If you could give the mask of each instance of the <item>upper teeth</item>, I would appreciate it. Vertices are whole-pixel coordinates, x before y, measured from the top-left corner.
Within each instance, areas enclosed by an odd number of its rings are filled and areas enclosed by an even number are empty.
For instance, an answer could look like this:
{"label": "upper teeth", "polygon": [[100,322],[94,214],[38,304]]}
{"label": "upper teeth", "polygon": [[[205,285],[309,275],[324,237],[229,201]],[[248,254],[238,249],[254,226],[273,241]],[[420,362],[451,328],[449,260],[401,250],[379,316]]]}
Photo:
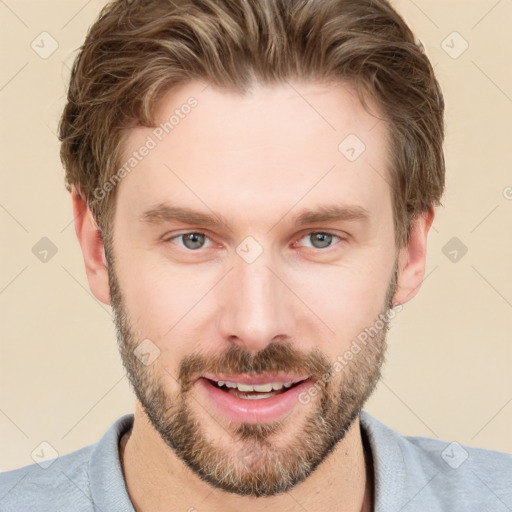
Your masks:
{"label": "upper teeth", "polygon": [[269,392],[273,390],[279,390],[283,388],[283,387],[288,388],[292,386],[292,382],[278,383],[268,383],[256,385],[249,385],[238,383],[228,382],[222,381],[218,381],[217,384],[220,387],[224,385],[230,388],[237,388],[239,391],[248,392],[254,391],[259,392]]}

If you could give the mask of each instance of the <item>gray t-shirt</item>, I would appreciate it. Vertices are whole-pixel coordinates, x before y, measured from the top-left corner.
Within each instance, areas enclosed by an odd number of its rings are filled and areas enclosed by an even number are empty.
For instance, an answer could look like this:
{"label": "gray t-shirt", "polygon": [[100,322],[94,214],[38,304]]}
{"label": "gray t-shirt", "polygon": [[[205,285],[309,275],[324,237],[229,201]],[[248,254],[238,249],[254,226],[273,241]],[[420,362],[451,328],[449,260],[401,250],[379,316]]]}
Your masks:
{"label": "gray t-shirt", "polygon": [[[361,426],[371,448],[375,477],[375,512],[512,512],[512,455],[495,451],[469,447],[425,437],[404,437],[363,411],[360,416]],[[120,418],[112,425],[98,442],[71,453],[43,463],[30,465],[0,474],[0,512],[135,512],[126,490],[119,458],[119,443],[121,436],[133,425],[133,413]]]}

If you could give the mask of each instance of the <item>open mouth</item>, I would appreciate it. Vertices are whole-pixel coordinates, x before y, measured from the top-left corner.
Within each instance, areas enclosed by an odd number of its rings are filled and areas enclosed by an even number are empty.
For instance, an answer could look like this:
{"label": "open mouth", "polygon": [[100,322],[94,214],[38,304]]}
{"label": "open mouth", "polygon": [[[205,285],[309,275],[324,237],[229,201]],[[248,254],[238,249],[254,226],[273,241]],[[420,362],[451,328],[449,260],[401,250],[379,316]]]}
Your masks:
{"label": "open mouth", "polygon": [[203,374],[196,380],[199,403],[203,403],[203,408],[212,409],[233,423],[263,423],[276,421],[285,418],[294,410],[298,410],[302,403],[300,397],[303,393],[307,393],[309,388],[314,384],[314,379],[310,375],[294,376],[282,373],[283,374],[251,375],[244,374],[234,375],[223,375]]}
{"label": "open mouth", "polygon": [[294,382],[272,382],[252,385],[219,380],[219,381],[203,377],[207,381],[213,386],[226,393],[239,398],[251,400],[255,400],[269,398],[285,393],[309,379],[304,379]]}

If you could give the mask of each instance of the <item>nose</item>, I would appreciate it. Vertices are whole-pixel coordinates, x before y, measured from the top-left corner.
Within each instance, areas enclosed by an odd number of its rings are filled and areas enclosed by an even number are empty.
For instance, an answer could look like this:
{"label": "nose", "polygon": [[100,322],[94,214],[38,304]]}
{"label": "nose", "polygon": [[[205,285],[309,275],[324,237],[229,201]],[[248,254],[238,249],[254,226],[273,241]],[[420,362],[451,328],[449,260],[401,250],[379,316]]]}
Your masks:
{"label": "nose", "polygon": [[231,343],[239,345],[252,352],[256,352],[264,348],[273,341],[295,337],[295,323],[293,311],[293,296],[280,279],[279,274],[270,260],[262,255],[254,262],[248,263],[241,258],[235,258],[234,266],[220,292],[222,296],[218,298],[220,302],[218,322],[221,337]]}

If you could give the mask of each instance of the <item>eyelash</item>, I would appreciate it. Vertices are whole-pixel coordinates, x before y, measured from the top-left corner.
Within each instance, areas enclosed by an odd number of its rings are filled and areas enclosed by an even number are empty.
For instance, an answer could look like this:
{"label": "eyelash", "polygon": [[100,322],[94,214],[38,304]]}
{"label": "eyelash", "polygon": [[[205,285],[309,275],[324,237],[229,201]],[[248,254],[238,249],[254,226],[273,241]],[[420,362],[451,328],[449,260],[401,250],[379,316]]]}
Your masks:
{"label": "eyelash", "polygon": [[[165,242],[170,242],[176,239],[180,239],[182,237],[186,235],[192,234],[201,235],[210,240],[210,237],[205,233],[198,231],[187,231],[189,232],[184,232],[168,237],[163,240]],[[301,237],[299,240],[301,240],[313,234],[317,234],[330,235],[340,241],[344,241],[346,239],[339,235],[326,231],[310,231]],[[335,243],[325,248],[321,248],[309,247],[307,248],[314,249],[320,251],[327,252],[327,250],[333,247],[336,244]],[[202,249],[206,247],[202,247],[195,250],[188,248],[182,245],[181,248],[188,252],[198,252]]]}

